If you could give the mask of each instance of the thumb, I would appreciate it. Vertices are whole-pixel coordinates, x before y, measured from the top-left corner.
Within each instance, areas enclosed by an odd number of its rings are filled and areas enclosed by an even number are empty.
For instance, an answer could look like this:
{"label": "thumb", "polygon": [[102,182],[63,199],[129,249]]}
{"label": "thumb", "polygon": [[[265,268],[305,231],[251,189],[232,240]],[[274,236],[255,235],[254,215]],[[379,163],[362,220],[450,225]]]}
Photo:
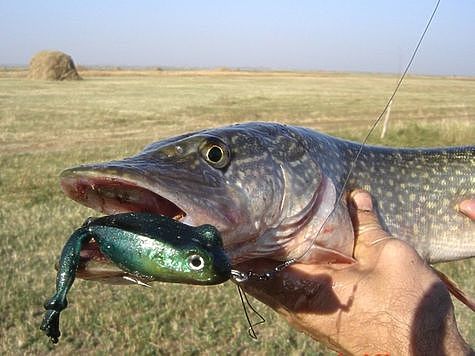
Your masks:
{"label": "thumb", "polygon": [[377,244],[378,242],[392,238],[382,227],[374,209],[371,195],[367,192],[363,190],[356,190],[351,193],[349,201],[349,209],[355,233],[355,248],[354,255],[357,260],[365,259],[371,251],[370,248]]}

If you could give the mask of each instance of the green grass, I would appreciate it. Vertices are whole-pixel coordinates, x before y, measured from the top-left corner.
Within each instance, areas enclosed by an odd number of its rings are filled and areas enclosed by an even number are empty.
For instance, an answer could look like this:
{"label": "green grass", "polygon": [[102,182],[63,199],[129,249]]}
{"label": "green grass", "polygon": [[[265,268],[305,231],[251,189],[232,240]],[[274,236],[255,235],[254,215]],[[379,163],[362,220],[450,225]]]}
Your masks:
{"label": "green grass", "polygon": [[[163,354],[231,353],[235,354],[310,353],[326,351],[309,338],[291,329],[269,309],[258,302],[253,302],[268,322],[259,328],[260,339],[256,343],[247,336],[247,327],[235,287],[229,282],[221,286],[197,287],[156,283],[153,289],[105,285],[77,280],[69,295],[70,306],[62,315],[61,326],[63,335],[58,346],[53,346],[38,328],[43,314],[42,304],[54,291],[55,272],[53,266],[67,237],[88,216],[95,213],[65,198],[59,188],[57,176],[62,169],[80,163],[118,158],[132,154],[151,141],[186,131],[244,121],[277,121],[306,126],[360,141],[369,128],[369,123],[378,115],[395,84],[396,78],[389,76],[339,74],[245,73],[154,73],[150,75],[91,77],[79,82],[35,82],[0,73],[0,257],[2,265],[0,320],[0,354],[88,353],[95,354],[117,353]],[[381,141],[378,130],[370,142],[403,146],[469,144],[475,143],[475,80],[462,78],[409,77],[393,104],[388,135]],[[469,293],[475,295],[473,280],[474,260],[441,265],[443,271],[452,277]],[[468,309],[456,303],[457,319],[463,335],[475,345],[475,316]]]}

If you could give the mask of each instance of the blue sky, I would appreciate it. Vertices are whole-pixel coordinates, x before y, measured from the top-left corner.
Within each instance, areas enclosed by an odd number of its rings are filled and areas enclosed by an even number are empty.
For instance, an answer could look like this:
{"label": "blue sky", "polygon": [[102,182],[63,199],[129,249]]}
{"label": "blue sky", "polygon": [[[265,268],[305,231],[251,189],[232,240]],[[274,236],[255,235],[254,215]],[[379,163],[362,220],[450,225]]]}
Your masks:
{"label": "blue sky", "polygon": [[[401,73],[435,4],[435,0],[351,1],[267,1],[263,0],[215,1],[124,1],[116,0],[48,1],[0,0],[0,65],[27,64],[32,55],[41,49],[57,49],[70,53],[78,64],[89,65],[200,67],[242,67],[311,70],[390,72]],[[475,0],[443,0],[437,15],[411,71],[423,74],[475,75]]]}

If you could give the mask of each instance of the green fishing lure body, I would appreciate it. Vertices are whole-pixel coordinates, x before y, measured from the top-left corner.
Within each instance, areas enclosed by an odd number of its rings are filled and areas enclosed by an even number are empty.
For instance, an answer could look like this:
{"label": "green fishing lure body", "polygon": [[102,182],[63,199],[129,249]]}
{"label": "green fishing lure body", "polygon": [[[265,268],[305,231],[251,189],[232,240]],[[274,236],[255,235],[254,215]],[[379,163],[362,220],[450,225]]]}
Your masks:
{"label": "green fishing lure body", "polygon": [[73,283],[79,266],[89,259],[90,252],[85,251],[85,247],[93,238],[97,247],[95,254],[101,254],[103,259],[108,259],[122,270],[122,278],[142,284],[153,281],[206,285],[219,284],[229,279],[231,275],[231,266],[223,248],[219,232],[212,225],[204,225],[196,227],[189,226],[162,215],[135,212],[106,216],[94,219],[90,218],[82,226],[74,232],[66,243],[61,254],[56,282],[56,292],[52,298],[45,303],[46,312],[41,328],[56,344],[60,335],[59,326],[59,316],[61,311],[67,307],[67,294]]}

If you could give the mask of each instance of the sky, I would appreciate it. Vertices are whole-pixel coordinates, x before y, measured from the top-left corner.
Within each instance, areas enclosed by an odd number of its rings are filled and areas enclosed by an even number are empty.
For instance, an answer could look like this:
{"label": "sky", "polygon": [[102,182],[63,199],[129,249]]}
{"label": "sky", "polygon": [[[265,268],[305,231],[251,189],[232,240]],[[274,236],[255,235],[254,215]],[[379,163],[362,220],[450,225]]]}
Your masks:
{"label": "sky", "polygon": [[[228,67],[287,70],[348,71],[402,73],[437,0],[383,0],[335,1],[225,0],[168,1],[76,0],[65,1],[51,0],[0,0],[0,65],[26,65],[35,53],[44,49],[61,50],[71,55],[78,65],[145,66],[200,68]],[[437,75],[475,75],[475,0],[442,0],[439,10],[412,67],[411,73]]]}

